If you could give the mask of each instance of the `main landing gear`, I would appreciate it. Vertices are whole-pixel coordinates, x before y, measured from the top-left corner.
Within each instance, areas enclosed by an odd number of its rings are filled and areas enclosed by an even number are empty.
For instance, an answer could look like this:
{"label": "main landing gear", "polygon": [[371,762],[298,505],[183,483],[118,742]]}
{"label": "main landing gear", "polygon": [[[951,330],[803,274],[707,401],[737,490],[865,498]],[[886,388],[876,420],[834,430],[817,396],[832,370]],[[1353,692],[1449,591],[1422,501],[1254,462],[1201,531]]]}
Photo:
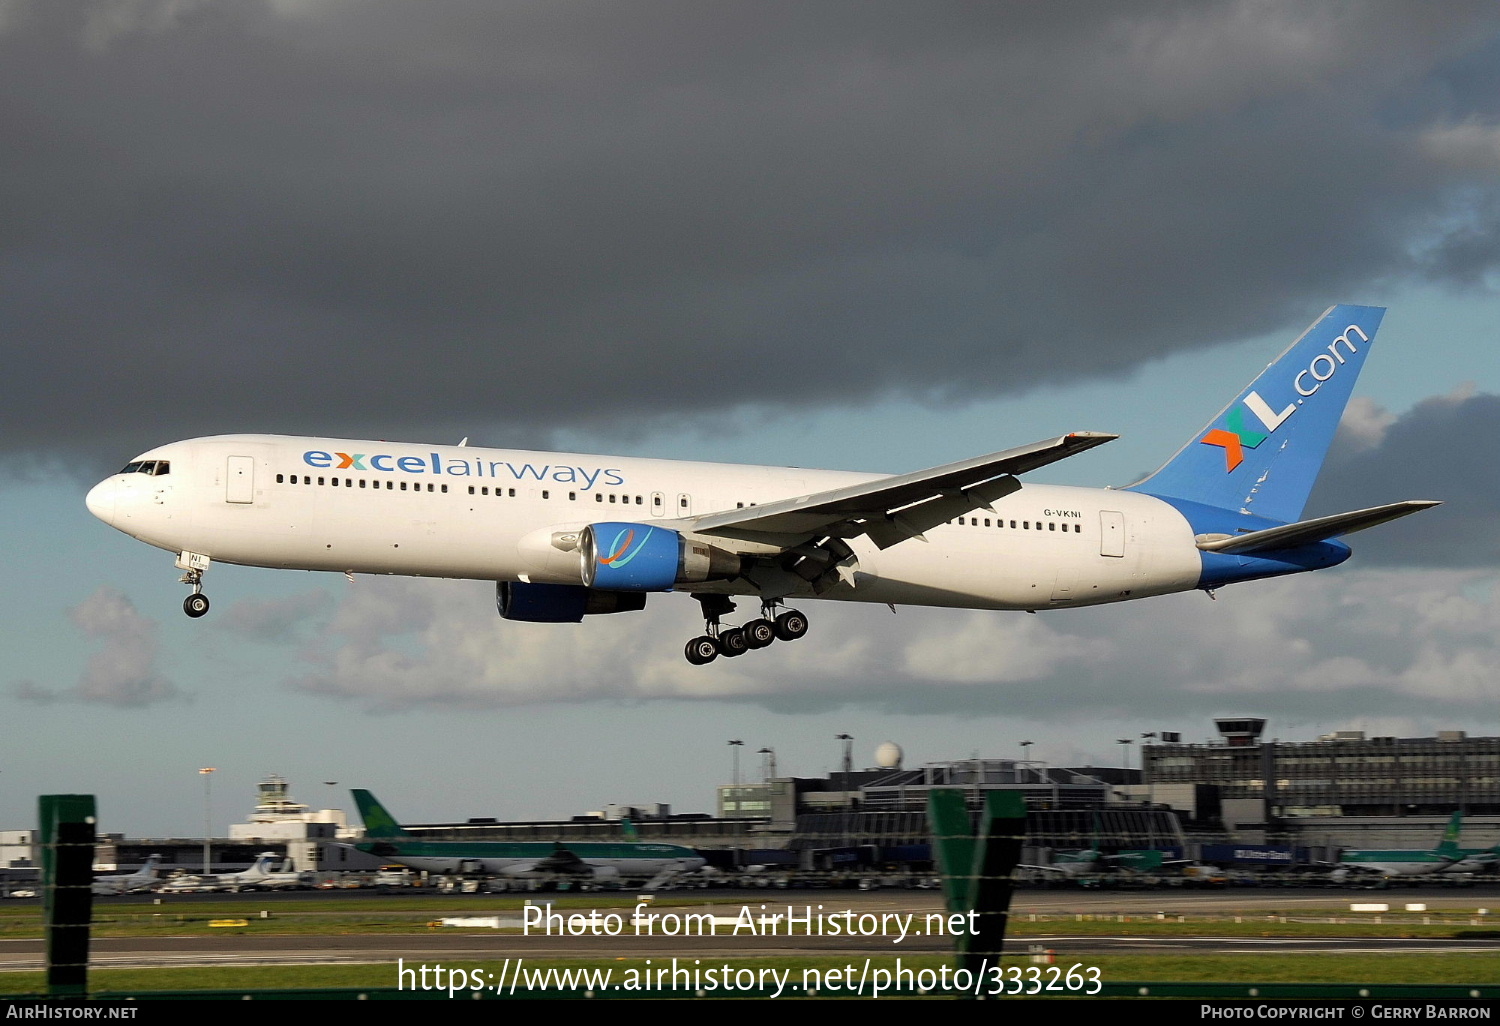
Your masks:
{"label": "main landing gear", "polygon": [[191,618],[198,618],[204,616],[210,608],[209,599],[202,592],[202,578],[210,563],[209,557],[196,553],[182,552],[175,563],[177,567],[185,572],[179,583],[188,584],[193,588],[193,593],[184,600],[183,607],[185,614]]}
{"label": "main landing gear", "polygon": [[721,617],[734,611],[736,605],[729,597],[720,595],[698,595],[703,610],[706,634],[688,641],[684,655],[693,665],[705,665],[721,655],[727,658],[737,657],[750,650],[764,648],[776,640],[789,641],[798,640],[806,634],[809,626],[807,618],[797,610],[788,610],[777,614],[778,600],[762,601],[761,615],[739,627],[722,628],[720,622]]}

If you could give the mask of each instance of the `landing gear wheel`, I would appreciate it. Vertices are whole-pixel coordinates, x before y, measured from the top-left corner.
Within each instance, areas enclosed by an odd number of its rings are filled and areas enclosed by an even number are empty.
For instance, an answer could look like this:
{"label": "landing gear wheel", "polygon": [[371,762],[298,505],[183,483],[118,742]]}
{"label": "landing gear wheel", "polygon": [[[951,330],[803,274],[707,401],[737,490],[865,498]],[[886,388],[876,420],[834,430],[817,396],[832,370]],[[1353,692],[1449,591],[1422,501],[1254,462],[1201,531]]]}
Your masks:
{"label": "landing gear wheel", "polygon": [[777,638],[784,641],[793,641],[802,638],[808,631],[809,623],[805,616],[796,610],[788,610],[775,618],[774,627]]}
{"label": "landing gear wheel", "polygon": [[720,632],[717,641],[719,652],[726,657],[734,657],[744,654],[748,649],[747,637],[742,629],[734,628]]}
{"label": "landing gear wheel", "polygon": [[210,605],[208,597],[199,593],[188,596],[184,601],[183,606],[185,614],[192,618],[200,618],[208,612]]}
{"label": "landing gear wheel", "polygon": [[719,654],[718,646],[713,638],[708,636],[702,636],[690,640],[685,647],[685,656],[692,665],[703,665],[713,661]]}
{"label": "landing gear wheel", "polygon": [[747,645],[750,649],[760,649],[772,644],[776,638],[776,632],[774,624],[770,620],[759,618],[746,623],[742,629],[746,637]]}

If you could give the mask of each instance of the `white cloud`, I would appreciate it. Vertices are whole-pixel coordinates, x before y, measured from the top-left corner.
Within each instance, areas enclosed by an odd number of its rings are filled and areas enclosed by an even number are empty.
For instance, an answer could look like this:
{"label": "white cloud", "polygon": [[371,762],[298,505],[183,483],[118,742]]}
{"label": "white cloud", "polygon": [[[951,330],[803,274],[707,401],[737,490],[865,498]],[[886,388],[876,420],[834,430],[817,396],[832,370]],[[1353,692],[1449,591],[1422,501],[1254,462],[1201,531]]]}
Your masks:
{"label": "white cloud", "polygon": [[1105,664],[1114,651],[1116,639],[1089,639],[1053,630],[1051,625],[1063,626],[1063,618],[1017,615],[978,612],[949,614],[953,624],[949,629],[916,636],[902,646],[906,673],[918,680],[971,684],[1013,682],[1047,678],[1064,668],[1076,666],[1096,668]]}
{"label": "white cloud", "polygon": [[1335,572],[1223,588],[1216,603],[1197,593],[1085,610],[1024,614],[902,608],[895,618],[879,607],[807,602],[813,629],[805,640],[694,668],[682,660],[681,644],[700,630],[695,605],[684,596],[653,596],[648,612],[589,618],[581,625],[511,623],[496,618],[487,585],[365,579],[338,604],[328,629],[303,651],[310,667],[292,685],[384,712],[421,707],[497,708],[524,704],[677,699],[750,702],[785,711],[853,704],[902,713],[963,715],[1007,713],[1056,723],[1115,716],[1192,717],[1245,713],[1295,721],[1342,722],[1358,716],[1419,716],[1450,726],[1490,707],[1493,681],[1500,677],[1500,603],[1493,575],[1437,571]]}
{"label": "white cloud", "polygon": [[1421,147],[1435,159],[1456,169],[1468,171],[1478,170],[1493,171],[1500,169],[1500,127],[1471,120],[1462,123],[1432,127],[1421,134]]}
{"label": "white cloud", "polygon": [[155,620],[141,614],[124,594],[108,586],[101,586],[92,595],[70,610],[70,619],[85,635],[102,643],[102,647],[91,655],[81,676],[74,688],[55,691],[43,688],[31,681],[20,682],[13,690],[17,697],[39,703],[70,699],[86,703],[128,707],[141,707],[181,697],[178,688],[157,670],[158,626]]}
{"label": "white cloud", "polygon": [[1367,396],[1354,396],[1348,403],[1339,424],[1340,437],[1362,450],[1375,448],[1383,442],[1388,428],[1398,420],[1396,416]]}

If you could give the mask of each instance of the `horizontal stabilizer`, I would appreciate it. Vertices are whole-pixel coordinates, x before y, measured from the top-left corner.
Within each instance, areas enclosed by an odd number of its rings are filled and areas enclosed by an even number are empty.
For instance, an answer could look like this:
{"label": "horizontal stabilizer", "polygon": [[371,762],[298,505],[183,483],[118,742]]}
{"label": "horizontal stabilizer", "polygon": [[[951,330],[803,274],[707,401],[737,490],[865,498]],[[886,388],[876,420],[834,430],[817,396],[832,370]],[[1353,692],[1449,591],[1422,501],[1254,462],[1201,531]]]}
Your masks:
{"label": "horizontal stabilizer", "polygon": [[691,528],[699,533],[742,537],[746,534],[807,536],[834,533],[848,538],[869,533],[882,548],[908,538],[920,537],[922,531],[986,505],[1020,486],[1011,476],[1027,472],[1114,440],[1118,435],[1094,432],[1077,432],[1033,444],[904,475],[898,475],[838,489],[697,517]]}
{"label": "horizontal stabilizer", "polygon": [[1370,528],[1439,505],[1437,500],[1410,500],[1377,507],[1343,513],[1238,535],[1209,534],[1196,538],[1197,547],[1204,551],[1235,554],[1292,549]]}

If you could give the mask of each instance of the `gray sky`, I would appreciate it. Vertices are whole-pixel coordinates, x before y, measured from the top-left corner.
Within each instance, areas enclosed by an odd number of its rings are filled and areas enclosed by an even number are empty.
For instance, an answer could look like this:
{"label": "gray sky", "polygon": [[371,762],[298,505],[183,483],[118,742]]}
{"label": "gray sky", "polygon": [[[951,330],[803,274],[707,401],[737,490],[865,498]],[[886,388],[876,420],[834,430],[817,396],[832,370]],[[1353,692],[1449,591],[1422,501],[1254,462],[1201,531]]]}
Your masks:
{"label": "gray sky", "polygon": [[109,429],[126,449],[248,422],[273,430],[423,438],[482,433],[539,441],[563,425],[636,432],[662,416],[712,418],[737,405],[823,408],[903,395],[938,404],[1127,372],[1147,359],[1301,324],[1335,297],[1398,278],[1475,285],[1496,261],[1496,14],[1491,4],[1037,4],[312,2],[9,3],[0,6],[0,199],[6,212],[0,298],[11,361],[0,392],[0,437],[9,453],[75,452]]}

